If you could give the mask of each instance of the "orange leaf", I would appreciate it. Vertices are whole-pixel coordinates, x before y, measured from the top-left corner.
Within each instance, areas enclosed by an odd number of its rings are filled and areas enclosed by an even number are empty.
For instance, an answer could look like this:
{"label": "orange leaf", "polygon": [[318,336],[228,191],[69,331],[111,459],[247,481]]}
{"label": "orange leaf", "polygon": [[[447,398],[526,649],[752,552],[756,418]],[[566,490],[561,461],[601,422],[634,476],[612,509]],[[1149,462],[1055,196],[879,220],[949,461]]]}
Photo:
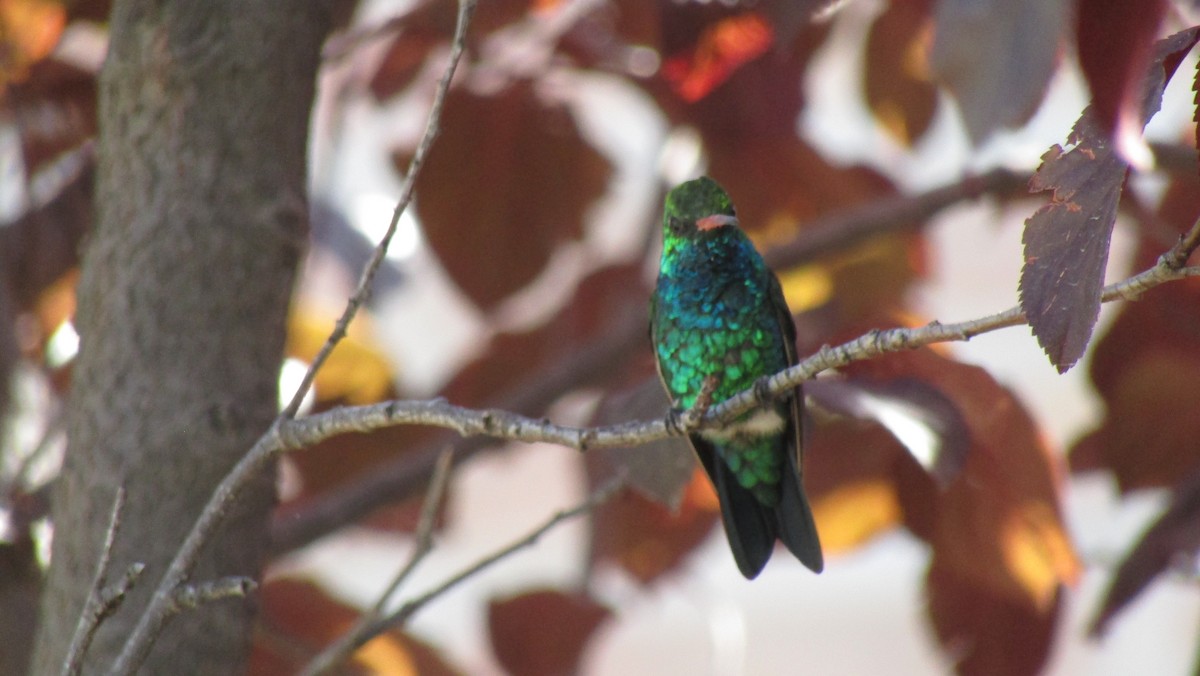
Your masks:
{"label": "orange leaf", "polygon": [[47,56],[57,43],[66,23],[66,12],[62,3],[51,0],[0,0],[0,50],[4,54],[0,59],[0,86],[6,86],[10,81],[24,77],[26,66]]}
{"label": "orange leaf", "polygon": [[704,98],[715,88],[727,80],[731,74],[744,64],[760,56],[769,49],[774,39],[773,29],[769,23],[757,13],[749,12],[723,19],[706,28],[695,45],[688,51],[669,57],[662,66],[662,74],[675,92],[685,101],[694,102]]}
{"label": "orange leaf", "polygon": [[[371,343],[368,320],[360,313],[347,329],[347,334],[337,345],[317,375],[314,386],[319,408],[324,409],[338,403],[360,405],[378,402],[388,398],[394,394],[391,364],[385,355]],[[335,317],[321,313],[302,301],[292,309],[289,319],[286,354],[307,363],[312,361],[326,341],[334,325]]]}

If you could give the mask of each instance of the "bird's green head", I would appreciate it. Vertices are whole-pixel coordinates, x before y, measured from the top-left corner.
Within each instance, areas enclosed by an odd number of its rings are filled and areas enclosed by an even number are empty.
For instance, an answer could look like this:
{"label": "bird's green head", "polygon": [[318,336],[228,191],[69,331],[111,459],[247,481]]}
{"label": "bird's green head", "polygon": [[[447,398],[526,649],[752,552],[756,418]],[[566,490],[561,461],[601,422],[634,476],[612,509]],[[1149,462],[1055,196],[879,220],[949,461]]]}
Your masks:
{"label": "bird's green head", "polygon": [[669,192],[665,200],[663,220],[664,238],[667,242],[681,240],[694,239],[703,233],[716,231],[724,226],[737,225],[734,207],[728,195],[720,185],[708,177],[700,177],[677,186]]}

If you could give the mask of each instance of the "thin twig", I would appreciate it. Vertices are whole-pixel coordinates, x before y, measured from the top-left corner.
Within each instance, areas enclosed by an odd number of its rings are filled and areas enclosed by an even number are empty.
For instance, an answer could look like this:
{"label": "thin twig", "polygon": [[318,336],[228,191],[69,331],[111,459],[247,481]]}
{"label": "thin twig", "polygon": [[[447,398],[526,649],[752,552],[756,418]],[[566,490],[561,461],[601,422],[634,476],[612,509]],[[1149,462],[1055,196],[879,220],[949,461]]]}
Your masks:
{"label": "thin twig", "polygon": [[171,614],[176,592],[189,574],[203,545],[216,530],[245,485],[263,469],[286,444],[281,432],[282,423],[294,417],[318,370],[334,347],[343,337],[351,319],[369,295],[371,281],[385,254],[401,215],[411,201],[416,178],[440,127],[440,117],[453,76],[465,48],[466,31],[477,0],[460,0],[456,27],[448,65],[436,91],[425,131],[412,160],[388,229],[363,273],[357,290],[287,406],[270,428],[222,480],[179,549],[110,670],[110,674],[131,674],[139,668]]}
{"label": "thin twig", "polygon": [[113,548],[121,525],[126,495],[125,486],[118,486],[113,502],[104,540],[84,610],[80,615],[63,666],[62,673],[72,675],[80,673],[85,655],[101,622],[112,614],[123,600],[125,594],[141,572],[140,566],[132,576],[128,573],[121,579],[126,582],[124,586],[119,582],[115,589],[106,589],[108,572],[111,562]]}
{"label": "thin twig", "polygon": [[1177,270],[1183,267],[1191,255],[1200,245],[1200,219],[1198,219],[1170,250],[1160,258],[1160,264],[1164,265],[1173,270]]}
{"label": "thin twig", "polygon": [[348,658],[358,646],[364,645],[369,638],[367,634],[371,627],[383,614],[387,604],[411,573],[432,549],[432,536],[438,509],[451,473],[453,453],[447,449],[440,456],[420,514],[416,536],[417,543],[414,551],[404,566],[397,574],[371,609],[363,614],[353,627],[320,653],[301,671],[301,676],[314,676],[328,672]]}
{"label": "thin twig", "polygon": [[361,647],[369,640],[390,629],[401,626],[417,612],[430,602],[466,580],[516,552],[534,544],[546,533],[562,522],[590,512],[611,498],[628,483],[625,475],[619,475],[595,490],[582,502],[573,508],[555,513],[551,518],[523,537],[507,545],[464,569],[429,591],[407,602],[390,615],[373,623],[361,637],[355,648]]}
{"label": "thin twig", "polygon": [[372,281],[386,254],[401,217],[411,201],[417,177],[434,142],[440,134],[440,120],[449,88],[465,46],[465,33],[477,0],[460,0],[457,22],[448,65],[437,86],[424,133],[411,160],[388,228],[363,271],[356,290],[347,303],[342,315],[336,323],[334,329],[314,359],[288,405],[284,410],[282,416],[289,419],[294,418],[303,399],[313,383],[316,373],[345,334],[350,323],[359,309],[370,296]]}

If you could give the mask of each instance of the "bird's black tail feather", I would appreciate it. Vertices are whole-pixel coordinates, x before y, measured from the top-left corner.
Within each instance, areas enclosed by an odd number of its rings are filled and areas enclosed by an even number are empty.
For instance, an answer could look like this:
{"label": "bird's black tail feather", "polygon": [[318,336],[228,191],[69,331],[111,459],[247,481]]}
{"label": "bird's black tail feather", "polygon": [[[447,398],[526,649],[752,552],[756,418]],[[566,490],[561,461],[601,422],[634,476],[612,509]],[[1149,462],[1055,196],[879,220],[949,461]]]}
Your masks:
{"label": "bird's black tail feather", "polygon": [[776,539],[782,540],[787,548],[808,568],[817,573],[823,570],[823,558],[811,510],[800,485],[800,478],[796,468],[795,454],[789,453],[789,465],[786,474],[791,480],[784,479],[780,503],[774,507],[763,505],[751,492],[740,485],[730,469],[720,459],[714,445],[697,436],[692,436],[691,441],[716,490],[721,507],[723,524],[731,550],[740,572],[748,579],[754,579],[765,566],[772,553]]}
{"label": "bird's black tail feather", "polygon": [[811,509],[800,483],[801,479],[796,465],[797,461],[795,453],[788,453],[788,470],[782,483],[782,492],[780,504],[774,510],[777,523],[779,537],[790,551],[808,568],[817,574],[823,570],[823,556]]}

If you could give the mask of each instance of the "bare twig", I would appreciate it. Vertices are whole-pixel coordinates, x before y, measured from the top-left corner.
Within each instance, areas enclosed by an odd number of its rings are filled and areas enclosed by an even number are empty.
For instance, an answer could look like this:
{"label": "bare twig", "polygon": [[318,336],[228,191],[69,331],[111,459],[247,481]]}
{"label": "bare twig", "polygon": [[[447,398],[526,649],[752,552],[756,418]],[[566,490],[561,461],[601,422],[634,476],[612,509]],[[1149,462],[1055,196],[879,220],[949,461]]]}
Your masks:
{"label": "bare twig", "polygon": [[386,254],[401,217],[411,201],[417,177],[434,142],[440,133],[440,119],[450,85],[465,47],[465,33],[477,0],[460,0],[458,17],[448,65],[437,87],[423,135],[410,162],[397,203],[388,227],[362,274],[355,292],[349,300],[334,329],[316,356],[282,415],[286,418],[293,418],[311,386],[317,372],[332,351],[344,336],[351,321],[359,309],[369,298],[373,279]]}
{"label": "bare twig", "polygon": [[123,600],[125,595],[142,571],[142,564],[133,564],[115,586],[108,588],[106,579],[111,562],[112,551],[121,523],[126,496],[124,486],[118,486],[113,502],[109,520],[89,595],[79,619],[64,661],[62,673],[74,675],[80,673],[84,657],[101,622],[112,614]]}
{"label": "bare twig", "polygon": [[1161,257],[1159,263],[1172,270],[1177,270],[1183,267],[1191,255],[1200,245],[1200,220],[1197,220],[1170,250]]}
{"label": "bare twig", "polygon": [[370,610],[364,613],[353,627],[311,661],[302,672],[300,676],[314,676],[328,672],[349,657],[357,647],[365,644],[370,638],[367,634],[371,627],[383,614],[387,604],[410,574],[432,549],[432,535],[438,508],[442,500],[452,467],[453,452],[445,450],[440,457],[420,514],[416,535],[417,544],[413,553]]}
{"label": "bare twig", "polygon": [[582,502],[573,508],[555,513],[552,517],[523,537],[505,546],[461,571],[431,590],[407,602],[385,618],[377,620],[364,632],[355,648],[360,647],[372,638],[392,628],[401,626],[417,612],[430,602],[464,581],[518,551],[534,544],[546,533],[562,522],[590,512],[611,498],[627,484],[625,475],[619,475],[595,490]]}
{"label": "bare twig", "polygon": [[477,0],[460,0],[456,27],[447,68],[437,87],[425,131],[412,160],[388,229],[363,272],[359,285],[330,336],[313,362],[289,404],[270,428],[219,484],[166,571],[133,631],[110,669],[111,674],[130,674],[138,669],[170,616],[177,592],[193,568],[200,549],[217,528],[245,485],[263,469],[286,444],[282,444],[281,427],[294,417],[318,370],[345,333],[350,321],[367,298],[373,277],[384,257],[401,215],[411,201],[416,178],[440,128],[440,117],[453,76],[465,48],[466,31]]}

